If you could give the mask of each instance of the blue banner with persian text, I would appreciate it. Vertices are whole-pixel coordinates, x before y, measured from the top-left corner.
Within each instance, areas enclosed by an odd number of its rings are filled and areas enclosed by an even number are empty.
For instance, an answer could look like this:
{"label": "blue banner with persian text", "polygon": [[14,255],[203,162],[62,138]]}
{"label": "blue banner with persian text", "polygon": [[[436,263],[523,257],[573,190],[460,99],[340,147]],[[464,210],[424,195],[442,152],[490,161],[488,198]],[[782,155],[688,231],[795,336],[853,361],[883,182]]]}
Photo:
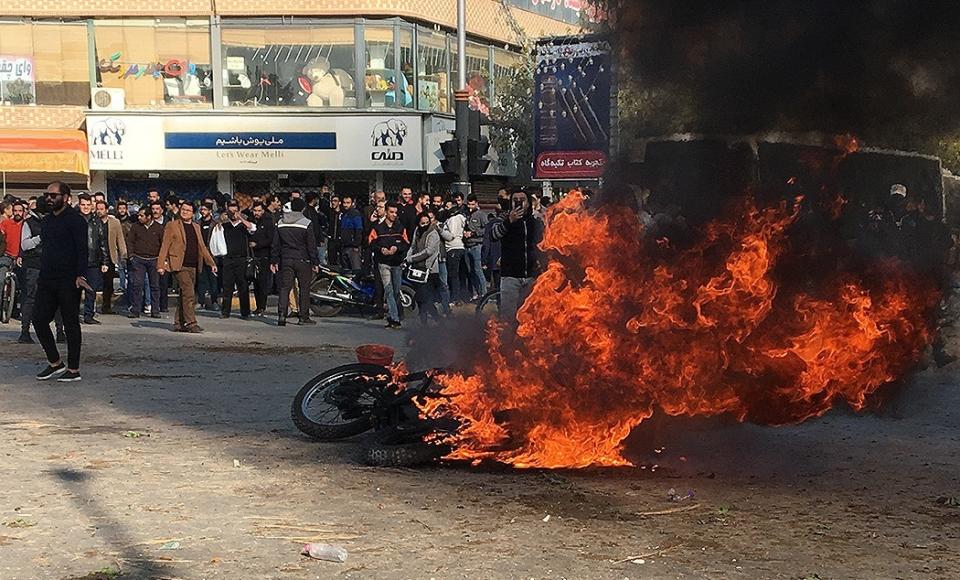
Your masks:
{"label": "blue banner with persian text", "polygon": [[337,137],[335,132],[241,132],[237,133],[207,132],[194,133],[188,132],[165,132],[165,149],[237,149],[256,150],[260,149],[329,150],[335,150],[337,146]]}

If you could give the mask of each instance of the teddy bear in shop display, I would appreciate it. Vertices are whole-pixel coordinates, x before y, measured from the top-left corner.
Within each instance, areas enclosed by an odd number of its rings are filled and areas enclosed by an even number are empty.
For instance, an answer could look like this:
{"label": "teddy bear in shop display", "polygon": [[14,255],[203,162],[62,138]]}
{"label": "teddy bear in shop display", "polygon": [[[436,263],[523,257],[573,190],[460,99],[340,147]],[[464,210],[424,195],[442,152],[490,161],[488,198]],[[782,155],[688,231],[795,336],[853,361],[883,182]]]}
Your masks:
{"label": "teddy bear in shop display", "polygon": [[354,89],[352,75],[341,69],[331,69],[329,60],[324,57],[318,57],[307,63],[302,70],[302,75],[299,79],[301,91],[306,94],[306,105],[310,107],[343,107],[348,96],[352,96]]}

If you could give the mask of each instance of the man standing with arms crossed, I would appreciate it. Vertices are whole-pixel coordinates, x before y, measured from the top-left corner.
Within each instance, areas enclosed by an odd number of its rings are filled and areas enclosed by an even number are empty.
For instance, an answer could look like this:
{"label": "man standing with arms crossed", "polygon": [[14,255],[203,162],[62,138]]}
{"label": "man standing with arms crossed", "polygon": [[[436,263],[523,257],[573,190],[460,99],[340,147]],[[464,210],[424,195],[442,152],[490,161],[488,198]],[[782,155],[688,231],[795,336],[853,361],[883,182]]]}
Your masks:
{"label": "man standing with arms crossed", "polygon": [[[81,288],[91,289],[84,275],[87,270],[87,222],[77,211],[66,204],[66,198],[70,193],[70,187],[60,182],[53,182],[48,187],[45,197],[51,211],[41,221],[42,238],[40,268],[34,311],[34,322],[36,333],[46,355],[48,366],[35,377],[39,380],[46,380],[57,377],[59,382],[72,382],[82,380],[79,371],[81,343],[81,331],[79,313]],[[66,334],[68,355],[66,365],[62,362],[50,325],[58,311],[61,313]]]}
{"label": "man standing with arms crossed", "polygon": [[193,205],[188,201],[181,201],[178,213],[180,219],[170,221],[165,227],[158,259],[158,274],[162,275],[168,271],[173,272],[180,288],[180,299],[176,310],[173,331],[178,332],[200,333],[204,330],[198,325],[195,313],[196,303],[195,287],[198,267],[205,263],[216,274],[217,268],[213,259],[204,242],[199,225],[193,221],[194,213]]}

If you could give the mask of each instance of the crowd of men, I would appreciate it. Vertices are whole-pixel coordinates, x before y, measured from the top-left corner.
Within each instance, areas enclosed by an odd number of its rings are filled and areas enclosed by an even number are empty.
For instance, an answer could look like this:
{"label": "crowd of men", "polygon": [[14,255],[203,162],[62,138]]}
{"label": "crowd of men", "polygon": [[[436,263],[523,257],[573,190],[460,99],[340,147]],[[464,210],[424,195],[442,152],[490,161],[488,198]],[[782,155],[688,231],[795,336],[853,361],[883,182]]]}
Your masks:
{"label": "crowd of men", "polygon": [[[501,289],[501,316],[512,321],[541,267],[538,246],[543,234],[543,202],[537,194],[521,189],[500,191],[496,208],[481,208],[476,196],[418,194],[404,187],[394,201],[378,190],[366,201],[328,191],[260,196],[211,196],[192,201],[151,189],[142,201],[119,199],[111,206],[103,193],[73,193],[67,185],[54,181],[43,195],[24,200],[7,198],[0,206],[0,281],[9,269],[18,272],[19,343],[32,343],[31,324],[50,362],[38,379],[79,380],[80,324],[100,324],[97,315],[124,314],[134,319],[144,316],[159,318],[167,311],[170,289],[180,289],[173,321],[174,332],[201,333],[195,308],[219,311],[220,318],[231,318],[235,296],[242,320],[266,314],[268,295],[278,294],[277,324],[284,327],[289,319],[298,319],[300,325],[312,325],[309,288],[322,265],[332,267],[354,276],[372,276],[376,285],[372,318],[385,318],[388,329],[402,327],[401,282],[406,277],[415,288],[421,323],[429,324],[450,313],[455,306],[480,299],[492,287]],[[56,345],[67,342],[69,359],[64,365]],[[255,303],[252,311],[250,302],[251,282]],[[56,337],[49,327],[56,320]],[[359,201],[369,202],[361,211]]]}

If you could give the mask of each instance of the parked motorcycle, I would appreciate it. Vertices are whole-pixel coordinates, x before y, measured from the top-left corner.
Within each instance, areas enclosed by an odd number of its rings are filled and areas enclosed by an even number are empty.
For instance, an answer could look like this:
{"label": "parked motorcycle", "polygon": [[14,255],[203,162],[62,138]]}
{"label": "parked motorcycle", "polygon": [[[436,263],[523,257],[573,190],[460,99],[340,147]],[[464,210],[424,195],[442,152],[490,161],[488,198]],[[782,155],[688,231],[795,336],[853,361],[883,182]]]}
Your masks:
{"label": "parked motorcycle", "polygon": [[455,432],[459,425],[452,419],[423,419],[413,401],[442,396],[434,379],[442,371],[438,369],[395,377],[387,367],[363,363],[343,365],[329,370],[308,381],[295,396],[291,409],[292,420],[299,430],[317,440],[326,441],[339,440],[372,430],[376,431],[372,441],[363,447],[361,459],[365,464],[377,466],[402,466],[435,462],[451,450],[443,445],[425,442],[425,437]]}
{"label": "parked motorcycle", "polygon": [[[350,275],[322,266],[310,287],[311,310],[314,315],[321,317],[331,317],[340,314],[345,306],[357,307],[362,311],[372,308],[376,285],[373,276]],[[399,306],[407,313],[415,309],[415,299],[416,290],[412,284],[406,280],[406,269],[404,269],[404,279],[401,286]]]}

